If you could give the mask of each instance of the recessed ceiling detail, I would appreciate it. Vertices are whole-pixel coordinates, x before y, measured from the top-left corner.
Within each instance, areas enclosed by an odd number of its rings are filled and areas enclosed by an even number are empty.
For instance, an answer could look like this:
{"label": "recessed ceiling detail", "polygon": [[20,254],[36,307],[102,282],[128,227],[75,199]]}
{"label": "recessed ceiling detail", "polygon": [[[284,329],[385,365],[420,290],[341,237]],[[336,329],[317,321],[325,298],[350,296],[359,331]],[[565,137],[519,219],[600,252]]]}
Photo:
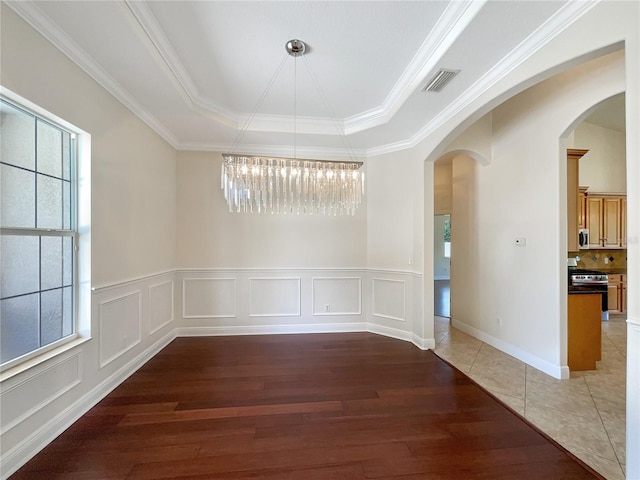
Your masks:
{"label": "recessed ceiling detail", "polygon": [[[290,71],[282,71],[259,112],[253,108],[283,54],[282,47],[290,38],[303,38],[313,46],[305,56],[322,86],[327,102],[320,100],[310,78],[298,71],[301,88],[297,103],[298,151],[307,157],[339,158],[345,150],[340,137],[348,135],[351,148],[359,155],[370,156],[413,147],[555,37],[595,5],[598,1],[532,0],[525,2],[496,2],[481,0],[421,1],[303,2],[258,1],[236,2],[200,1],[168,1],[78,2],[43,0],[4,2],[176,149],[228,151],[250,115],[255,114],[244,136],[243,152],[288,156],[294,129]],[[441,64],[465,71],[437,95],[423,95],[423,90]],[[242,46],[241,56],[230,44]],[[496,34],[496,25],[506,26]]]}

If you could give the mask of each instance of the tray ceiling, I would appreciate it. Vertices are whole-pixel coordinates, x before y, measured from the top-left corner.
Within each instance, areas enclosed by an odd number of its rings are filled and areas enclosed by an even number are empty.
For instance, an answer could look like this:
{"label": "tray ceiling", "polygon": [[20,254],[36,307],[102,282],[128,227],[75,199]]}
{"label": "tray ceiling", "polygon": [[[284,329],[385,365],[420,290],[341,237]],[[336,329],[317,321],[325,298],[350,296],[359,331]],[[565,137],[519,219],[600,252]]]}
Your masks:
{"label": "tray ceiling", "polygon": [[[594,2],[540,1],[343,1],[327,2],[135,1],[19,1],[6,3],[176,148],[287,155],[295,138],[300,156],[338,156],[343,154],[345,139],[357,155],[364,156],[411,147],[463,105],[474,99],[592,6]],[[429,79],[441,68],[461,71],[441,92],[422,92]],[[287,40],[301,38],[309,47],[306,55],[295,60],[284,51]],[[280,74],[274,76],[282,62]]]}

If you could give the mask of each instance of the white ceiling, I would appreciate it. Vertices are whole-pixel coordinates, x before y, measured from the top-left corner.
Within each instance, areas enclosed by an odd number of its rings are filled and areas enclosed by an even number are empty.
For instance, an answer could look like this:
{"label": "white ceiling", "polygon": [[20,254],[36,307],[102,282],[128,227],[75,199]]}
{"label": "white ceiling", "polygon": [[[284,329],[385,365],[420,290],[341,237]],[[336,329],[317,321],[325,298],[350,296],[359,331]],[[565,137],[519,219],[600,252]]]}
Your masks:
{"label": "white ceiling", "polygon": [[[562,0],[522,1],[263,1],[12,1],[7,4],[85,70],[176,148],[291,155],[295,141],[297,157],[336,156],[344,154],[344,141],[360,157],[412,147],[446,119],[483,92],[593,6],[593,2],[573,2]],[[461,71],[441,93],[421,91],[439,67]],[[307,43],[309,52],[296,60],[285,53],[285,42],[296,37]],[[281,72],[273,77],[283,61]]]}

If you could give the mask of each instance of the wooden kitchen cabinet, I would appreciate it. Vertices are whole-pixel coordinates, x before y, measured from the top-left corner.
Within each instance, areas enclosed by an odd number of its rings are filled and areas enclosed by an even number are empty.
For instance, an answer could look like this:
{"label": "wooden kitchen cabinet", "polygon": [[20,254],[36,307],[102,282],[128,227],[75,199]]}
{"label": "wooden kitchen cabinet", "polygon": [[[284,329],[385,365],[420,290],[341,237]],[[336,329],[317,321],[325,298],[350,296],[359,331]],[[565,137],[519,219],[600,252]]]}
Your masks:
{"label": "wooden kitchen cabinet", "polygon": [[589,230],[589,248],[599,249],[600,248],[612,249],[619,248],[626,248],[626,196],[620,195],[592,194],[587,193],[585,202],[586,210],[586,226]]}
{"label": "wooden kitchen cabinet", "polygon": [[583,207],[580,203],[579,193],[580,191],[578,183],[579,179],[579,159],[586,154],[589,150],[579,149],[567,149],[567,245],[567,251],[578,251],[578,232],[579,228],[583,228],[584,216]]}
{"label": "wooden kitchen cabinet", "polygon": [[586,203],[586,192],[589,187],[581,186],[580,185],[578,195],[578,205],[577,203],[578,211],[578,228],[587,228]]}
{"label": "wooden kitchen cabinet", "polygon": [[568,321],[567,346],[568,354],[567,363],[571,371],[596,370],[596,362],[601,359],[601,294],[568,294]]}
{"label": "wooden kitchen cabinet", "polygon": [[622,248],[627,248],[627,201],[626,197],[622,197],[620,201],[620,215],[621,229],[620,240]]}
{"label": "wooden kitchen cabinet", "polygon": [[626,274],[608,274],[608,308],[610,313],[626,313]]}

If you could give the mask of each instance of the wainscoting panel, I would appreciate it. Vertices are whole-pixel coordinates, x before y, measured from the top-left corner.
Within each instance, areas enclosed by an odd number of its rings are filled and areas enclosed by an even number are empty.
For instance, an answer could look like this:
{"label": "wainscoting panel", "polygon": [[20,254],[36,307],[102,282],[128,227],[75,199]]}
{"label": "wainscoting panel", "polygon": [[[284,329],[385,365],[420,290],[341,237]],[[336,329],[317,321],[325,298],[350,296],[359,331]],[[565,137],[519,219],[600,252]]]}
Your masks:
{"label": "wainscoting panel", "polygon": [[22,376],[18,379],[12,379],[2,383],[2,388],[0,392],[1,416],[0,422],[3,432],[7,432],[70,390],[82,381],[82,356],[80,351],[75,354],[57,358]]}
{"label": "wainscoting panel", "polygon": [[236,278],[185,278],[183,281],[183,318],[231,318],[236,317]]}
{"label": "wainscoting panel", "polygon": [[276,317],[301,316],[301,280],[298,276],[294,278],[249,278],[250,292],[250,304],[249,317]]}
{"label": "wainscoting panel", "polygon": [[170,280],[164,282],[149,286],[149,335],[151,335],[174,320],[174,281]]}
{"label": "wainscoting panel", "polygon": [[372,293],[373,315],[378,317],[401,321],[406,321],[406,282],[403,280],[395,280],[379,278],[372,278]]}
{"label": "wainscoting panel", "polygon": [[141,342],[142,294],[140,290],[125,295],[99,303],[99,329],[100,351],[100,367],[102,368]]}
{"label": "wainscoting panel", "polygon": [[316,277],[312,279],[312,311],[314,316],[320,316],[361,315],[362,311],[362,282],[360,277]]}

